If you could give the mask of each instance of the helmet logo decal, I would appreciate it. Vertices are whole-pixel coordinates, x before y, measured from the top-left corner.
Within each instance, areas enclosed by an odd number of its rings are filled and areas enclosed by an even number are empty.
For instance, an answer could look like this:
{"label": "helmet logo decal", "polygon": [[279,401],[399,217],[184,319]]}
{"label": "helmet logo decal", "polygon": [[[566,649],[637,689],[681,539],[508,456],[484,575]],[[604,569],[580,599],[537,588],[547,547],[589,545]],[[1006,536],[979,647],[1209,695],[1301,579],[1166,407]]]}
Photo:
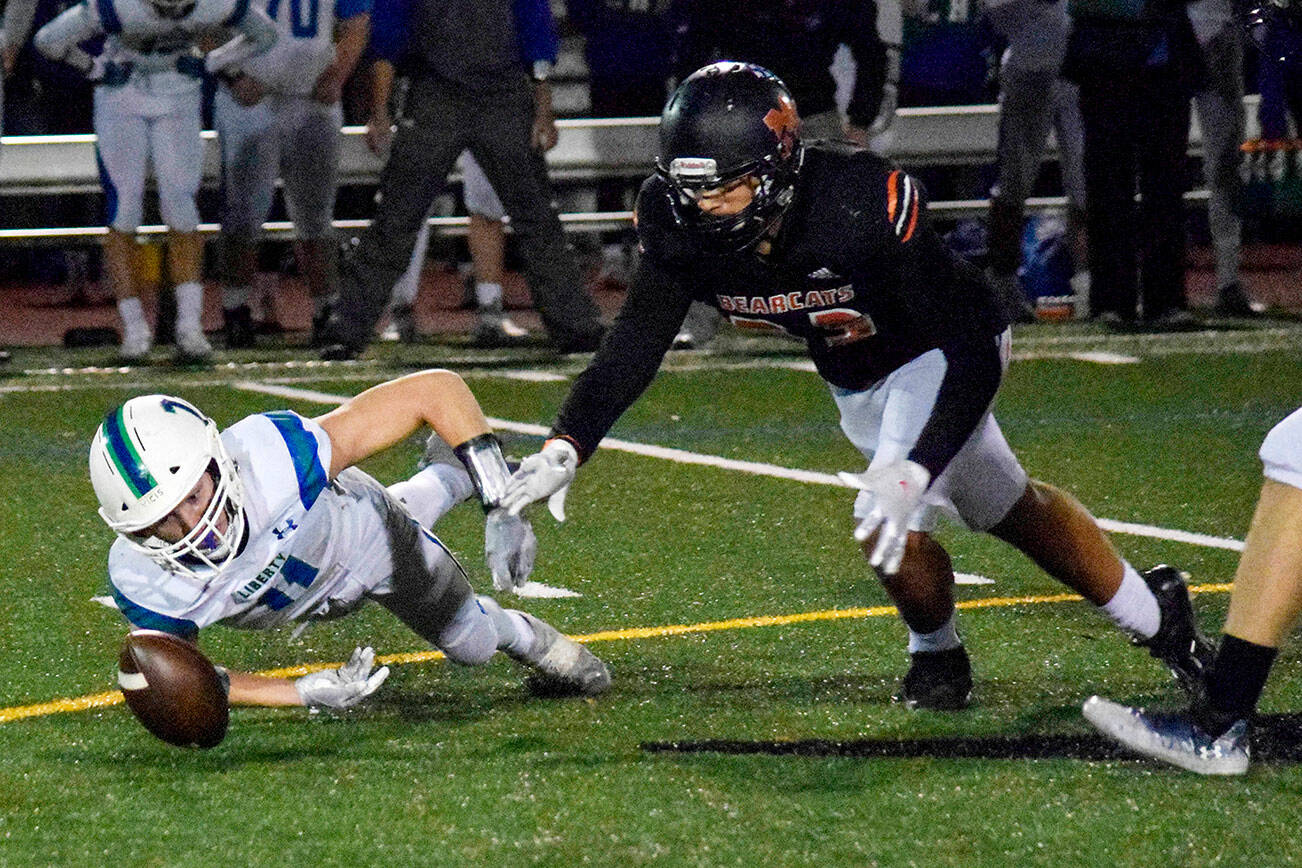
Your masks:
{"label": "helmet logo decal", "polygon": [[781,108],[773,108],[768,111],[763,119],[764,124],[771,130],[778,139],[784,156],[789,155],[794,148],[799,125],[799,119],[794,103],[784,96],[779,99]]}
{"label": "helmet logo decal", "polygon": [[119,474],[137,498],[142,497],[156,487],[157,483],[138,454],[127,433],[121,406],[105,420],[102,426],[110,457]]}
{"label": "helmet logo decal", "polygon": [[202,422],[206,423],[209,420],[192,406],[185,402],[176,400],[169,398],[165,398],[160,401],[160,406],[167,412],[174,412],[181,410],[192,414]]}
{"label": "helmet logo decal", "polygon": [[714,158],[702,157],[680,157],[672,160],[669,167],[669,175],[676,180],[693,181],[707,181],[718,176],[717,162]]}

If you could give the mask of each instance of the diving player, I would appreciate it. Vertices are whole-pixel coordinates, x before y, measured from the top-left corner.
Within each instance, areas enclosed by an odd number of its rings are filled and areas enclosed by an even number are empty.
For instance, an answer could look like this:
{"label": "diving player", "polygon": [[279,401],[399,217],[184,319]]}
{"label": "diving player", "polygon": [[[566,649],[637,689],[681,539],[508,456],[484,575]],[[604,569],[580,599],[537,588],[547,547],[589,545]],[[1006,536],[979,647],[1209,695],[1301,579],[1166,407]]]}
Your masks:
{"label": "diving player", "polygon": [[271,208],[277,177],[283,179],[286,206],[295,226],[300,265],[319,317],[323,315],[337,282],[336,248],[332,228],[341,147],[342,89],[368,42],[371,0],[267,0],[266,11],[281,33],[274,47],[243,64],[238,74],[225,73],[214,99],[214,121],[221,141],[223,164],[222,232],[225,264],[222,297],[227,347],[252,347],[255,333],[248,301],[257,266],[256,251],[262,225]]}
{"label": "diving player", "polygon": [[801,142],[796,105],[777,76],[753,65],[722,61],[693,72],[670,98],[661,117],[658,171],[642,185],[636,212],[642,256],[614,330],[570,390],[542,452],[524,459],[503,501],[511,512],[553,495],[557,507],[580,462],[590,458],[611,426],[651,382],[693,299],[714,305],[736,326],[802,339],[841,412],[841,429],[871,463],[848,481],[858,488],[856,537],[908,626],[911,663],[898,697],[912,707],[952,709],[968,705],[972,684],[969,659],[958,634],[951,559],[931,535],[940,512],[1006,541],[1098,607],[1191,686],[1198,681],[1209,645],[1197,630],[1186,587],[1177,571],[1164,565],[1141,575],[1120,557],[1087,510],[1069,493],[1028,477],[1006,442],[990,410],[1009,358],[1008,322],[984,277],[948,252],[927,219],[923,191],[910,175],[869,151],[844,142]]}
{"label": "diving player", "polygon": [[[133,267],[136,230],[141,221],[146,165],[153,163],[162,217],[168,227],[167,272],[176,285],[176,352],[181,361],[205,360],[212,352],[202,330],[202,240],[196,231],[200,220],[195,200],[202,175],[201,80],[205,73],[231,73],[240,63],[272,46],[277,30],[265,14],[241,0],[83,0],[40,29],[33,42],[45,56],[71,64],[95,82],[94,115],[98,157],[107,203],[109,230],[104,243],[105,271],[125,327],[120,353],[125,360],[143,360],[152,348],[153,334],[143,312]],[[107,34],[103,53],[92,59],[78,43]],[[236,35],[205,54],[200,50],[232,31]]]}
{"label": "diving player", "polygon": [[[216,423],[184,400],[163,395],[137,396],[111,412],[94,434],[88,467],[102,517],[119,536],[109,552],[108,571],[115,601],[133,627],[164,630],[191,639],[210,623],[257,630],[296,621],[331,618],[353,611],[369,599],[378,602],[457,663],[484,664],[498,650],[538,671],[539,687],[593,695],[609,687],[609,673],[599,658],[534,616],[500,607],[491,597],[474,595],[460,565],[428,528],[455,503],[476,491],[486,510],[486,554],[499,590],[526,582],[537,546],[530,524],[499,507],[509,474],[498,443],[474,397],[456,373],[432,369],[376,385],[323,416],[309,419],[287,411],[250,415],[219,434]],[[229,699],[233,704],[350,706],[378,687],[385,675],[371,672],[373,656],[367,648],[342,668],[291,680],[231,671]],[[453,448],[465,468],[432,461],[410,479],[386,488],[353,464],[408,437],[424,424]]]}

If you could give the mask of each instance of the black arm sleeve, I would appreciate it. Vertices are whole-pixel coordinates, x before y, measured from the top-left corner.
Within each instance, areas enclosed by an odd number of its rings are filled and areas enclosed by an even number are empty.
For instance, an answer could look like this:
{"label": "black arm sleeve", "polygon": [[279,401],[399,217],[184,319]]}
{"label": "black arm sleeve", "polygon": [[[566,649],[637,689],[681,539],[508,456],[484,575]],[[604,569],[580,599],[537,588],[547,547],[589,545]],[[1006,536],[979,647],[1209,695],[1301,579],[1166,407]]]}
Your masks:
{"label": "black arm sleeve", "polygon": [[580,374],[565,400],[553,428],[553,436],[563,436],[575,443],[581,461],[587,460],[617,419],[649,386],[686,315],[691,299],[690,294],[670,271],[659,265],[649,256],[644,254],[631,281],[626,300],[611,329],[588,367]]}
{"label": "black arm sleeve", "polygon": [[964,338],[941,346],[940,350],[945,355],[947,367],[929,417],[908,457],[928,470],[933,480],[942,472],[971,435],[991,404],[1000,385],[1003,370],[997,337],[982,336]]}

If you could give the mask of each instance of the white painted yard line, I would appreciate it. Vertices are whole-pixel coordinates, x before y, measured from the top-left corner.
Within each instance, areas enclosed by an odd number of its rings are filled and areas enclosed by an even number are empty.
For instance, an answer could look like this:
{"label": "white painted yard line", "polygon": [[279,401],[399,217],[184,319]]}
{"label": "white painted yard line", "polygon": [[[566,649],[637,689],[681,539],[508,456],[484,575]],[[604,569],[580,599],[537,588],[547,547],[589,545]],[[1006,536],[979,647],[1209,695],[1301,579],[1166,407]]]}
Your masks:
{"label": "white painted yard line", "polygon": [[1012,361],[1047,360],[1057,360],[1062,359],[1086,362],[1105,365],[1136,364],[1142,360],[1138,357],[1103,351],[1067,352],[1039,351],[1032,350],[1027,352],[1013,352]]}
{"label": "white painted yard line", "polygon": [[1201,546],[1240,552],[1244,549],[1244,542],[1237,539],[1219,537],[1174,529],[1168,529],[1149,525],[1125,522],[1102,518],[1096,518],[1098,523],[1105,531],[1167,540]]}
{"label": "white painted yard line", "polygon": [[568,376],[554,372],[539,370],[510,370],[498,372],[498,376],[508,379],[512,379],[530,382],[563,382],[569,380]]}
{"label": "white painted yard line", "polygon": [[961,572],[954,572],[955,584],[966,585],[990,585],[995,583],[993,579],[981,575]]}
{"label": "white painted yard line", "polygon": [[[763,476],[838,487],[848,487],[834,474],[788,468],[761,462],[744,461],[606,437],[600,448],[624,452],[686,464],[706,466]],[[1165,540],[1234,551],[1243,551],[1243,541],[1149,525],[1098,518],[1099,525],[1110,532]],[[283,397],[327,404],[340,404],[348,397],[290,387],[252,382],[234,383],[236,388]],[[545,437],[550,429],[546,426],[489,417],[488,421],[496,428]]]}

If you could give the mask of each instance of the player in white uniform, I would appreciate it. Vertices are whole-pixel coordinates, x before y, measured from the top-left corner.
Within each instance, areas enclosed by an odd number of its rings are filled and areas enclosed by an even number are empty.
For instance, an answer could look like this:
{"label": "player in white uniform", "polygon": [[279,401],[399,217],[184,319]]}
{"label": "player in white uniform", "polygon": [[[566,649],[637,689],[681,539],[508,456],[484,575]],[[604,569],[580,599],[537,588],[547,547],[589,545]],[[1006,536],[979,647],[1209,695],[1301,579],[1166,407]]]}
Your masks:
{"label": "player in white uniform", "polygon": [[1205,689],[1186,714],[1151,713],[1092,696],[1083,707],[1086,718],[1104,733],[1133,750],[1201,774],[1232,775],[1246,773],[1250,760],[1249,724],[1280,647],[1302,613],[1302,412],[1301,408],[1271,429],[1260,449],[1264,480],[1235,577],[1221,645],[1206,677]]}
{"label": "player in white uniform", "polygon": [[[109,231],[104,244],[105,267],[125,327],[121,353],[125,359],[143,359],[152,347],[152,333],[142,310],[133,270],[134,234],[141,220],[146,164],[153,163],[163,220],[169,228],[167,262],[169,276],[174,280],[177,305],[176,342],[180,360],[204,359],[212,351],[202,331],[201,243],[196,196],[202,175],[201,84],[202,75],[230,69],[274,44],[277,30],[266,15],[242,0],[86,0],[55,18],[35,35],[35,46],[49,58],[67,62],[95,81],[94,111],[97,151],[107,202]],[[106,34],[104,52],[92,59],[78,44]],[[235,36],[206,54],[201,51],[234,31]]]}
{"label": "player in white uniform", "polygon": [[336,279],[335,247],[331,224],[336,196],[342,120],[341,91],[367,44],[371,2],[367,0],[267,0],[266,11],[280,31],[280,38],[270,50],[244,63],[238,75],[225,75],[214,101],[214,120],[222,145],[224,195],[221,222],[226,255],[223,294],[227,347],[253,347],[254,335],[248,300],[256,269],[256,245],[272,203],[277,176],[282,177],[287,208],[296,228],[300,265],[320,315],[333,292]]}
{"label": "player in white uniform", "polygon": [[[118,606],[132,625],[192,637],[212,623],[259,630],[295,621],[338,617],[371,600],[379,602],[458,664],[484,664],[498,649],[538,671],[541,687],[593,695],[609,687],[609,671],[595,655],[534,616],[500,607],[491,597],[475,596],[458,562],[427,528],[454,504],[476,490],[486,509],[486,552],[499,590],[523,583],[531,570],[537,544],[530,526],[498,507],[509,473],[498,444],[474,397],[456,373],[433,369],[380,384],[321,417],[309,419],[288,411],[251,415],[219,434],[216,424],[188,402],[161,394],[134,398],[110,413],[97,431],[90,450],[90,474],[104,520],[120,535],[109,553],[109,577]],[[231,672],[229,698],[233,704],[349,706],[371,693],[385,676],[372,672],[369,648],[340,669],[289,680]],[[408,437],[424,424],[451,445],[465,468],[433,462],[408,480],[387,488],[351,465]]]}

